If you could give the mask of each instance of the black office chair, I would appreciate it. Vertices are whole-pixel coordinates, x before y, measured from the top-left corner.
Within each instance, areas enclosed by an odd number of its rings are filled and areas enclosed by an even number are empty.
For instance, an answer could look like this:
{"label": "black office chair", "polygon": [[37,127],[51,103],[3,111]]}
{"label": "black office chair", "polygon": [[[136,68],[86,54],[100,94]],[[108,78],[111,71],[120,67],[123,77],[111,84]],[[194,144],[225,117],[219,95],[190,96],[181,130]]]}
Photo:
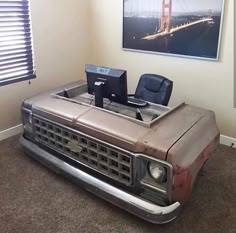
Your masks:
{"label": "black office chair", "polygon": [[[134,95],[133,94],[134,98],[141,99],[150,102],[167,106],[171,95],[173,86],[173,82],[170,80],[162,76],[154,74],[143,74],[140,78],[136,91]],[[128,96],[133,96],[131,95],[130,95]]]}

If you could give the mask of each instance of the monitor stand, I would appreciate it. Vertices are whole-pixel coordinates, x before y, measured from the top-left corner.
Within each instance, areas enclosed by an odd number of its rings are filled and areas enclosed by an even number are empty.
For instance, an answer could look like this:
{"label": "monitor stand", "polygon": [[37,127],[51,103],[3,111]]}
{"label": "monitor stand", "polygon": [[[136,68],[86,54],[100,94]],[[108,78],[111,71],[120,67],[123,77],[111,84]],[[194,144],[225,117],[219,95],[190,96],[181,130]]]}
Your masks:
{"label": "monitor stand", "polygon": [[104,90],[105,82],[100,81],[96,81],[94,84],[95,98],[95,106],[101,108],[103,108],[103,94]]}

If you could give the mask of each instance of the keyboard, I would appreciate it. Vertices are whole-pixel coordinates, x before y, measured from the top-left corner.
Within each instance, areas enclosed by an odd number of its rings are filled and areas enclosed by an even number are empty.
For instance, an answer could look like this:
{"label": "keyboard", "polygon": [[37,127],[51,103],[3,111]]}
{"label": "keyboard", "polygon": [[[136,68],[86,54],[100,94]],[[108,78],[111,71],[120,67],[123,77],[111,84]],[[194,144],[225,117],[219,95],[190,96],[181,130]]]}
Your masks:
{"label": "keyboard", "polygon": [[144,107],[148,105],[148,103],[146,101],[132,97],[128,97],[128,105],[138,107]]}

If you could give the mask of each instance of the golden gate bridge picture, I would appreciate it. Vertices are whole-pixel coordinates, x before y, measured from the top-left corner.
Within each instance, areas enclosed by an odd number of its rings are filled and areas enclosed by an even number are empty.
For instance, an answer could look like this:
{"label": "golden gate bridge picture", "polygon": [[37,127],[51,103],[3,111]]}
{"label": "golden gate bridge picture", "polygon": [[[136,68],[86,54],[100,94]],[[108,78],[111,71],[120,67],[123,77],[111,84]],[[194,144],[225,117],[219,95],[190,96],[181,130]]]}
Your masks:
{"label": "golden gate bridge picture", "polygon": [[135,50],[165,54],[191,57],[217,60],[219,55],[220,35],[222,24],[223,16],[224,0],[142,0],[124,0],[123,31],[123,49]]}

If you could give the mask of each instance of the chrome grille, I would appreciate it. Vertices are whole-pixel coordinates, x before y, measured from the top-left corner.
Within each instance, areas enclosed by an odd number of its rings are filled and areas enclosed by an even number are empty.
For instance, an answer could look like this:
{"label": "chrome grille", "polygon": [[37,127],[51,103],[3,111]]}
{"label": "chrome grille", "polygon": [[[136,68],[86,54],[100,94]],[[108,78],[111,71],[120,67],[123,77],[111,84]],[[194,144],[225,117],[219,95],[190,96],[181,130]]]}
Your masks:
{"label": "chrome grille", "polygon": [[84,135],[80,133],[76,132],[64,127],[35,116],[33,118],[33,127],[36,139],[41,143],[53,149],[63,153],[72,158],[86,165],[95,170],[120,182],[130,185],[132,184],[132,157],[127,153],[122,152],[119,150],[99,141],[99,142]]}

